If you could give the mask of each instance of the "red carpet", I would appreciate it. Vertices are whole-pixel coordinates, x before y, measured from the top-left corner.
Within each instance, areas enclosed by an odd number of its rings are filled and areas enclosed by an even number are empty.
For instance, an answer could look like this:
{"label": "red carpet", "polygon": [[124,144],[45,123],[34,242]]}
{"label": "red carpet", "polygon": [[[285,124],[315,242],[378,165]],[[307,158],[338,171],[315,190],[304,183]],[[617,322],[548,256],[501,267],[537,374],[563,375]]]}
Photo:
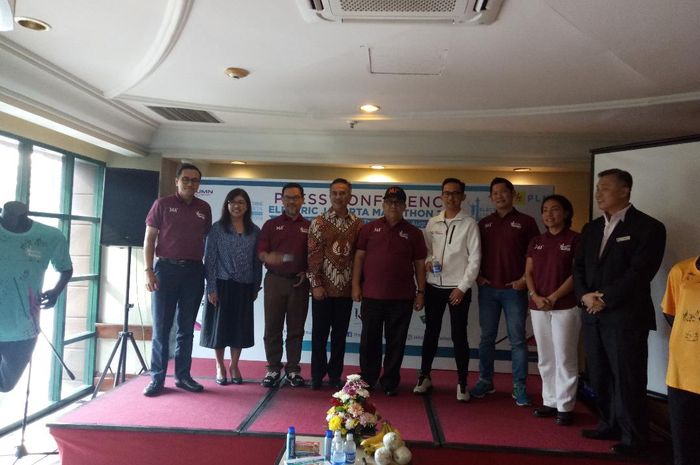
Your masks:
{"label": "red carpet", "polygon": [[541,386],[540,377],[530,376],[528,380],[528,392],[534,407],[517,407],[511,397],[512,387],[512,375],[498,374],[493,378],[497,393],[459,405],[455,400],[456,381],[454,372],[448,371],[433,371],[432,378],[435,387],[432,396],[433,405],[447,444],[467,444],[532,448],[565,451],[574,451],[607,453],[614,441],[591,441],[580,437],[580,429],[595,428],[597,421],[585,406],[577,403],[575,424],[567,427],[557,426],[551,418],[543,419],[533,417],[532,412],[535,406],[541,405]]}
{"label": "red carpet", "polygon": [[211,379],[198,378],[205,388],[204,392],[193,394],[174,387],[174,378],[166,378],[166,391],[156,398],[148,398],[142,395],[142,391],[151,378],[147,376],[141,376],[121,385],[113,391],[100,397],[60,418],[59,423],[106,426],[163,428],[195,430],[222,430],[233,431],[237,429],[256,404],[261,401],[266,393],[259,385],[250,383],[234,386],[219,386]]}
{"label": "red carpet", "polygon": [[[54,424],[49,425],[61,452],[63,465],[180,463],[190,465],[204,463],[231,462],[252,465],[271,465],[282,451],[287,427],[294,424],[298,434],[321,435],[326,428],[325,413],[330,406],[330,396],[336,389],[325,387],[317,391],[284,385],[278,389],[269,390],[258,385],[265,371],[264,362],[241,362],[240,367],[246,382],[242,385],[218,386],[215,381],[214,360],[194,360],[192,373],[205,387],[204,393],[194,394],[175,388],[172,376],[167,378],[165,394],[154,398],[146,398],[140,393],[149,380],[147,376],[138,377],[63,416]],[[455,401],[456,378],[454,371],[433,371],[434,392],[428,398],[411,394],[416,378],[416,370],[402,370],[402,383],[397,397],[386,397],[381,391],[373,393],[372,399],[382,417],[390,421],[415,450],[413,464],[469,463],[480,464],[580,464],[615,463],[617,459],[608,452],[610,443],[582,439],[580,429],[595,426],[595,418],[581,406],[577,407],[576,425],[568,427],[559,427],[550,419],[539,419],[532,416],[532,408],[517,408],[510,397],[511,375],[497,375],[495,382],[499,393],[465,403]],[[528,391],[536,404],[540,403],[540,383],[537,375],[528,378]],[[477,376],[470,372],[470,385]],[[356,372],[358,367],[349,367],[347,372]],[[306,364],[302,374],[310,373]]]}

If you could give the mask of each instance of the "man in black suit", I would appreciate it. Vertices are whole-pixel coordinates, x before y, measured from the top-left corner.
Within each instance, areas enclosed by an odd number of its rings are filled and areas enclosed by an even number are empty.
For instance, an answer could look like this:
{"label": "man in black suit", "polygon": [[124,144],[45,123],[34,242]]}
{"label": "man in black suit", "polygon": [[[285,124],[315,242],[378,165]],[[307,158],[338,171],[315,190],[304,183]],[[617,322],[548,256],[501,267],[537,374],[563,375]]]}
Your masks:
{"label": "man in black suit", "polygon": [[654,307],[650,296],[650,282],[658,270],[664,254],[666,231],[662,223],[634,208],[630,202],[632,175],[618,168],[600,172],[594,198],[604,215],[588,223],[583,229],[574,264],[574,281],[576,294],[583,309],[583,333],[588,372],[592,386],[596,393],[600,419],[597,429],[582,431],[583,436],[592,439],[621,439],[610,449],[616,453],[626,455],[642,454],[648,444],[648,419],[646,403],[648,335],[649,330],[655,329]]}

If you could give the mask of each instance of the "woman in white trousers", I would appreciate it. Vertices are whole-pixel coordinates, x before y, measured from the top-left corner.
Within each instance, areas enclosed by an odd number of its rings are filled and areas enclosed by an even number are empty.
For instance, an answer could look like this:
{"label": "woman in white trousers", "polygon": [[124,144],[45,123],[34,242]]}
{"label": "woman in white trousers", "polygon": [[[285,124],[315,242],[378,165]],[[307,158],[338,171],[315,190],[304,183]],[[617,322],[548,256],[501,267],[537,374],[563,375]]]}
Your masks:
{"label": "woman in white trousers", "polygon": [[530,313],[538,352],[538,366],[542,380],[542,406],[533,411],[536,417],[547,418],[554,417],[557,424],[563,426],[572,424],[578,379],[578,344],[581,325],[581,316],[573,290],[572,265],[579,234],[570,229],[573,215],[573,208],[570,201],[561,195],[552,195],[544,198],[541,209],[543,222],[547,230],[542,234],[532,239],[528,248],[525,275],[528,288]]}

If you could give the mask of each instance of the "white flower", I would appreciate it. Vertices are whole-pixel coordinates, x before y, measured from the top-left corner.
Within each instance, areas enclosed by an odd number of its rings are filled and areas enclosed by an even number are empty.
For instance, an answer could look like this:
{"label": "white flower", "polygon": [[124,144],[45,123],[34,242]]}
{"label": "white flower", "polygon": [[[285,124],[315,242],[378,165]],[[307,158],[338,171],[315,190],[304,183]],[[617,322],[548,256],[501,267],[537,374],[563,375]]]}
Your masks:
{"label": "white flower", "polygon": [[362,377],[358,374],[347,375],[347,380],[351,382],[359,381],[361,378]]}
{"label": "white flower", "polygon": [[370,397],[370,395],[368,391],[366,389],[362,388],[358,390],[357,390],[356,394],[361,397],[365,398],[365,399]]}

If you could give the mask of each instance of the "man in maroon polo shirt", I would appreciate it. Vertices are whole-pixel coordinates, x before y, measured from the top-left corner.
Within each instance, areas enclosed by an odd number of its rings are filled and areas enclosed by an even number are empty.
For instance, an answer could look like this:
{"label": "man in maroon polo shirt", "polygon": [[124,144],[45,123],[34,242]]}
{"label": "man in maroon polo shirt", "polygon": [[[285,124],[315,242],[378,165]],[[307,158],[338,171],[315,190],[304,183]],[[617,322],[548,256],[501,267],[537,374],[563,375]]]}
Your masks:
{"label": "man in maroon polo shirt", "polygon": [[540,234],[534,218],[516,210],[513,206],[515,191],[513,184],[506,179],[497,177],[492,180],[490,187],[490,197],[497,211],[479,221],[482,254],[480,275],[477,280],[479,292],[478,296],[481,337],[479,348],[480,367],[480,377],[470,395],[475,398],[481,398],[488,394],[495,392],[493,382],[495,351],[495,343],[502,310],[505,315],[508,336],[511,346],[513,385],[513,396],[517,406],[527,406],[531,404],[526,392],[526,382],[528,367],[525,327],[527,312],[527,302],[526,283],[524,275],[527,249],[530,240]]}
{"label": "man in maroon polo shirt", "polygon": [[[385,192],[383,206],[384,216],[363,226],[358,237],[357,248],[353,266],[352,293],[353,300],[362,301],[361,310],[362,329],[360,347],[360,365],[362,378],[372,387],[379,381],[386,396],[395,396],[400,382],[400,372],[412,310],[420,310],[424,304],[426,247],[422,232],[402,218],[406,207],[406,194],[400,186],[392,186]],[[384,374],[380,377],[382,354],[382,334],[386,339]]]}
{"label": "man in maroon polo shirt", "polygon": [[[209,204],[195,197],[201,178],[201,172],[195,165],[184,164],[179,167],[176,177],[177,194],[157,199],[154,203],[146,219],[146,230],[144,242],[144,259],[146,267],[146,289],[152,293],[153,335],[152,340],[151,381],[144,390],[144,396],[154,397],[163,391],[169,353],[169,334],[175,319],[177,323],[177,330],[175,356],[175,386],[191,392],[203,391],[203,386],[192,379],[190,373],[194,324],[204,290],[204,269],[202,261],[206,236],[211,226],[211,210]],[[159,259],[153,264],[155,255]]]}
{"label": "man in maroon polo shirt", "polygon": [[270,388],[275,387],[281,379],[283,345],[282,336],[286,317],[287,331],[286,347],[287,362],[285,368],[286,376],[292,388],[302,386],[306,383],[301,375],[300,361],[305,322],[308,310],[309,284],[306,280],[308,231],[311,222],[301,216],[300,209],[304,202],[304,189],[299,183],[286,183],[282,189],[282,200],[285,211],[279,216],[269,220],[262,227],[257,249],[259,259],[265,264],[267,271],[264,281],[264,302],[265,322],[264,341],[267,363],[267,372],[262,381],[262,386]]}

